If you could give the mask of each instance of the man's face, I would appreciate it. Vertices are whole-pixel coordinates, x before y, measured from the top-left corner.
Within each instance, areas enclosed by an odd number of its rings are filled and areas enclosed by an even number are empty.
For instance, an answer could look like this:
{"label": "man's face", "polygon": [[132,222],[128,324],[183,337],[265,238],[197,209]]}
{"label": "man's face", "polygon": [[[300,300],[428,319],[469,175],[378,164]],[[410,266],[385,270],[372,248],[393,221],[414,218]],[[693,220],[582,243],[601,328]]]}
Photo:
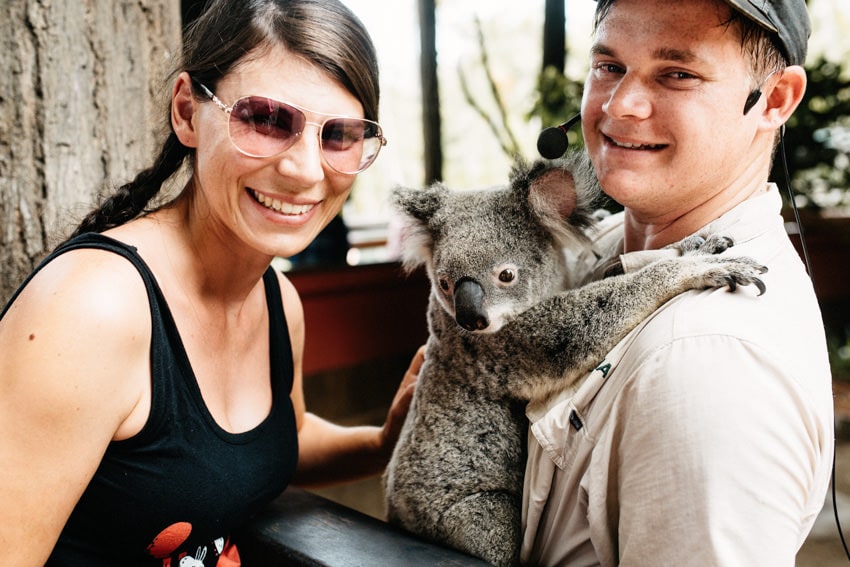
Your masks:
{"label": "man's face", "polygon": [[583,131],[587,148],[605,192],[646,222],[658,223],[671,222],[708,202],[757,183],[764,184],[771,140],[757,129],[757,109],[743,116],[744,101],[753,88],[737,27],[725,24],[731,12],[720,0],[617,0],[596,31],[582,107]]}

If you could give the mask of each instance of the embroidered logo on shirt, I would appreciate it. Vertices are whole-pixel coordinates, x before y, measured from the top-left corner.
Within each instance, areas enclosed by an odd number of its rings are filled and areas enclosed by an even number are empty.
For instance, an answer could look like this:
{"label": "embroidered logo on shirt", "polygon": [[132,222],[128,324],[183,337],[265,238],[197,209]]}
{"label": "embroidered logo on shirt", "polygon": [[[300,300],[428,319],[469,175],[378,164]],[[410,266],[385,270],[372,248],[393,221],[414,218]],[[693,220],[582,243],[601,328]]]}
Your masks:
{"label": "embroidered logo on shirt", "polygon": [[607,378],[608,373],[611,369],[612,367],[611,363],[605,362],[599,366],[594,369],[594,371],[598,371],[602,374],[603,378]]}

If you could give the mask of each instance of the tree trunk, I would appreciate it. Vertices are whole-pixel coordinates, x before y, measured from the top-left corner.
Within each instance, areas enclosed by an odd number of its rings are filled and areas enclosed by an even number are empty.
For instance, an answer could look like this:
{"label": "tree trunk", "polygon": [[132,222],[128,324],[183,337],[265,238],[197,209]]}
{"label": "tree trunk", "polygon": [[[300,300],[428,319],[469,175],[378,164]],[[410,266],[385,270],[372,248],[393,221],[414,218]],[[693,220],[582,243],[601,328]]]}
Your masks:
{"label": "tree trunk", "polygon": [[424,146],[424,159],[425,183],[429,184],[435,181],[442,180],[442,160],[440,104],[437,74],[436,25],[436,0],[418,0],[419,13],[421,52],[420,59]]}
{"label": "tree trunk", "polygon": [[129,179],[135,171],[149,163],[165,119],[165,106],[169,93],[162,87],[173,56],[177,56],[180,45],[180,3],[166,0],[4,0],[4,10],[0,17],[0,35],[3,39],[0,61],[0,133],[0,302],[1,306],[39,259],[69,232],[90,207],[99,191]]}
{"label": "tree trunk", "polygon": [[564,73],[566,53],[566,0],[546,0],[543,37],[543,46],[542,69],[550,66],[555,68],[560,74]]}

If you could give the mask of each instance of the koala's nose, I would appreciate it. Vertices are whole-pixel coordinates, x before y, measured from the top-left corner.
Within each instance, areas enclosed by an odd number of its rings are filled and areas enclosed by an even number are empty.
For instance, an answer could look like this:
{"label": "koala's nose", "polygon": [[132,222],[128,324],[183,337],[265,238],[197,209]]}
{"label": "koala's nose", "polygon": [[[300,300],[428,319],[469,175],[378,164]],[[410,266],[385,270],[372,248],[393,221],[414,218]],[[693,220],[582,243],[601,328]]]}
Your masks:
{"label": "koala's nose", "polygon": [[479,283],[471,278],[462,279],[455,285],[454,296],[455,315],[457,323],[466,330],[472,331],[485,329],[489,326],[489,322],[486,312],[483,307],[484,293],[483,289]]}

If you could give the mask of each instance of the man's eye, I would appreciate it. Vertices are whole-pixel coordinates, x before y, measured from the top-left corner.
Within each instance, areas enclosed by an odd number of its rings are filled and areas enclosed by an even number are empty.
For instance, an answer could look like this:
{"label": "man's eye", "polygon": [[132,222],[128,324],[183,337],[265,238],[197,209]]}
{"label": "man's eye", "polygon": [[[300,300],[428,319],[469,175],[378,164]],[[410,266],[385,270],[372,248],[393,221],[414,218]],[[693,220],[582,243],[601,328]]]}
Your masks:
{"label": "man's eye", "polygon": [[661,76],[659,82],[671,88],[678,89],[689,89],[700,85],[702,81],[700,77],[686,71],[671,71]]}
{"label": "man's eye", "polygon": [[677,71],[670,74],[673,78],[680,80],[692,80],[698,78],[694,75],[686,72]]}
{"label": "man's eye", "polygon": [[623,72],[622,67],[611,63],[598,63],[594,68],[598,74],[618,74]]}

